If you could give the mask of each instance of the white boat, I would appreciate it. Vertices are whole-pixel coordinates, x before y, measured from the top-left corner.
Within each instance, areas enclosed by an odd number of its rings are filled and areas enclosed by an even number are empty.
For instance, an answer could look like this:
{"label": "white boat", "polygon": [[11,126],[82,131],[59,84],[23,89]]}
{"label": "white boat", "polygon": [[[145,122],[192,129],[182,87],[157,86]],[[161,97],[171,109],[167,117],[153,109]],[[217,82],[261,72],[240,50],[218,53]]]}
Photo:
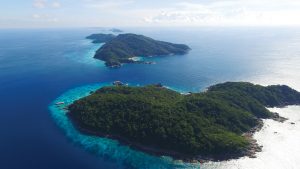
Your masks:
{"label": "white boat", "polygon": [[123,82],[119,81],[115,81],[114,80],[113,85],[118,86],[123,86],[125,84]]}
{"label": "white boat", "polygon": [[60,105],[65,104],[64,102],[57,102],[56,105]]}

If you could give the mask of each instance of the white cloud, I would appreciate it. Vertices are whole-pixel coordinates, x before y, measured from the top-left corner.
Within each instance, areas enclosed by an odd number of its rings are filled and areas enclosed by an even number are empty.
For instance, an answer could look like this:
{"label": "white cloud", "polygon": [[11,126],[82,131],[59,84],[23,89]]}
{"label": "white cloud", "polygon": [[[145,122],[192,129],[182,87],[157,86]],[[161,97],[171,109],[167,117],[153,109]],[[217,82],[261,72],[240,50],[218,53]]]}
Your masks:
{"label": "white cloud", "polygon": [[[58,22],[58,18],[75,25],[81,24],[81,25],[120,26],[242,26],[263,25],[261,26],[276,25],[300,25],[300,0],[154,0],[150,1],[142,0],[87,0],[69,1],[68,7],[63,12],[56,8],[62,8],[62,2],[67,2],[60,0],[32,0],[35,8],[44,9],[33,12],[40,15],[31,15],[37,20],[50,20],[53,22]],[[44,17],[43,12],[58,17]]]}
{"label": "white cloud", "polygon": [[58,1],[50,2],[47,0],[34,0],[33,5],[35,8],[41,9],[50,7],[51,8],[59,8],[61,7],[61,3],[57,2]]}
{"label": "white cloud", "polygon": [[44,22],[58,22],[59,20],[59,19],[53,16],[46,14],[33,14],[32,17],[34,19],[37,21]]}
{"label": "white cloud", "polygon": [[85,0],[86,4],[86,7],[99,9],[103,9],[112,10],[114,8],[124,7],[124,6],[134,3],[134,1],[132,0],[112,0],[108,1],[104,0]]}
{"label": "white cloud", "polygon": [[61,6],[62,5],[58,2],[54,2],[50,5],[54,8],[60,8]]}
{"label": "white cloud", "polygon": [[41,8],[39,9],[44,8],[46,7],[46,5],[47,1],[45,0],[34,0],[33,5],[35,8]]}
{"label": "white cloud", "polygon": [[38,14],[34,14],[31,16],[35,19],[39,19],[41,16]]}
{"label": "white cloud", "polygon": [[[272,4],[272,2],[265,0],[258,1],[254,0],[249,2],[241,0],[239,1],[217,1],[210,3],[192,3],[184,2],[176,3],[173,7],[168,9],[164,9],[158,13],[153,13],[145,17],[144,16],[144,21],[150,24],[181,25],[199,25],[197,26],[206,25],[293,25],[297,24],[300,25],[300,3],[289,0],[287,0],[290,4],[283,1],[278,0],[274,0],[275,4]],[[268,3],[262,3],[264,2],[270,2]]]}
{"label": "white cloud", "polygon": [[40,11],[32,15],[32,19],[33,18],[35,22],[39,22],[43,23],[47,22],[49,23],[54,22],[58,22],[59,20],[58,18],[50,14],[52,12],[45,9],[52,8],[60,8],[61,6],[61,5],[58,1],[40,0],[34,0],[33,5],[36,8],[40,9],[44,9],[46,10]]}

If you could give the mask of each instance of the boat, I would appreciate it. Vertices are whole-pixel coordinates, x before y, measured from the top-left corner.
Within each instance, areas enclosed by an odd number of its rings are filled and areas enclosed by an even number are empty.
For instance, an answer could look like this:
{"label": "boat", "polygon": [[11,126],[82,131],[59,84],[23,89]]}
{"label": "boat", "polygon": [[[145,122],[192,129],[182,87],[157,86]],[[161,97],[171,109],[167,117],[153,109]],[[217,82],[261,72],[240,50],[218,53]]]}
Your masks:
{"label": "boat", "polygon": [[123,82],[119,81],[115,81],[114,80],[113,85],[117,86],[121,86],[125,85]]}

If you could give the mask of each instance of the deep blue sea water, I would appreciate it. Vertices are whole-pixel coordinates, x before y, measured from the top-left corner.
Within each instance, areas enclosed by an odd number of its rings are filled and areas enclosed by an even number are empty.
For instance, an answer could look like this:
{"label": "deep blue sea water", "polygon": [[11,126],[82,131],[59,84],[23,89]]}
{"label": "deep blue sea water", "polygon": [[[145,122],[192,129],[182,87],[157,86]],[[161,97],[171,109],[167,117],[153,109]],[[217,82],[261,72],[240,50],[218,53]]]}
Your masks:
{"label": "deep blue sea water", "polygon": [[[158,63],[154,65],[126,65],[119,69],[107,69],[102,62],[92,58],[94,52],[101,45],[92,43],[84,38],[89,34],[99,32],[103,29],[92,28],[70,29],[24,29],[0,30],[0,169],[11,169],[27,168],[34,169],[51,169],[70,168],[75,169],[128,168],[128,164],[124,164],[117,158],[111,158],[109,153],[103,157],[91,148],[83,147],[82,143],[75,140],[60,126],[59,120],[55,118],[49,109],[50,104],[59,97],[70,96],[67,92],[75,88],[76,95],[86,89],[87,85],[94,84],[98,85],[116,80],[120,80],[134,84],[162,83],[183,91],[200,91],[212,84],[227,81],[249,81],[262,84],[286,84],[300,91],[300,28],[245,28],[183,28],[179,29],[171,28],[154,29],[146,28],[141,29],[125,28],[127,32],[139,33],[147,35],[156,39],[188,44],[192,49],[188,55],[182,56],[173,56],[150,58]],[[222,168],[220,164],[212,164],[204,168]],[[135,159],[130,166],[138,166],[139,161]]]}

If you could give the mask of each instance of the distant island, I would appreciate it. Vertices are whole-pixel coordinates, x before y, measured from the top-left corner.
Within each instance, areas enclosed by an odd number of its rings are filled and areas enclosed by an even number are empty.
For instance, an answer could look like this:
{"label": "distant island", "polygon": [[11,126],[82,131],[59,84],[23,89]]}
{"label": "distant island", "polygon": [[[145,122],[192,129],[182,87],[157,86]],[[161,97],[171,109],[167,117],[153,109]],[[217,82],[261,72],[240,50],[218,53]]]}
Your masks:
{"label": "distant island", "polygon": [[211,86],[206,92],[181,94],[165,87],[160,84],[144,86],[145,87],[132,87],[124,85],[120,82],[116,82],[114,86],[104,87],[92,93],[88,96],[80,99],[76,101],[68,107],[68,116],[79,130],[85,133],[116,139],[127,145],[145,152],[157,155],[167,155],[187,161],[198,160],[223,160],[245,156],[255,157],[255,152],[261,151],[261,147],[252,139],[252,134],[262,127],[262,119],[269,118],[280,121],[286,120],[277,114],[269,111],[266,107],[294,105],[300,104],[300,93],[284,85],[276,85],[266,86],[256,85],[246,82],[228,82]]}
{"label": "distant island", "polygon": [[154,56],[177,55],[182,55],[187,53],[191,49],[187,45],[181,44],[175,44],[167,42],[159,41],[153,39],[142,35],[131,34],[121,34],[117,36],[110,34],[94,34],[87,37],[88,39],[92,39],[94,43],[106,43],[98,49],[94,57],[101,60],[105,61],[106,66],[111,67],[120,67],[124,63],[139,63],[150,64],[153,62],[146,62],[134,59],[134,57],[145,57]]}
{"label": "distant island", "polygon": [[115,33],[119,33],[124,32],[122,30],[115,28],[111,28],[113,29],[108,30]]}

